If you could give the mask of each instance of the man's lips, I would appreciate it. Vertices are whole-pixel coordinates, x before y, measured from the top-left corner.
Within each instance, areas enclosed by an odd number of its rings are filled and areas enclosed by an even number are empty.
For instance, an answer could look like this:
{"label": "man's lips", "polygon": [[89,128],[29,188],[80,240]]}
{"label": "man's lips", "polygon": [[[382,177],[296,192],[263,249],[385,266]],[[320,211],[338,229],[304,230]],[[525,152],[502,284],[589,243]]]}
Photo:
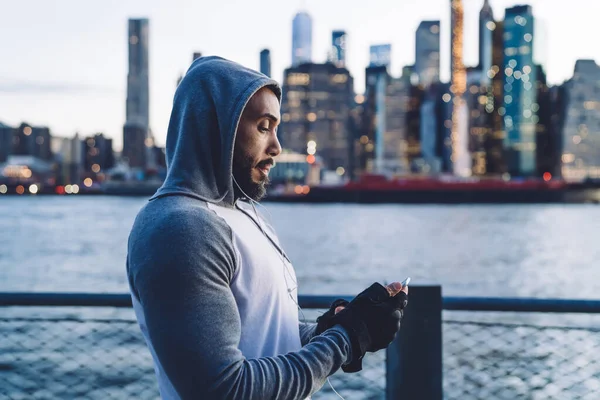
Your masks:
{"label": "man's lips", "polygon": [[271,167],[271,165],[267,165],[265,166],[257,167],[263,174],[268,175]]}
{"label": "man's lips", "polygon": [[268,176],[270,170],[273,165],[273,163],[272,162],[269,162],[265,163],[258,164],[256,168],[260,170],[264,175]]}

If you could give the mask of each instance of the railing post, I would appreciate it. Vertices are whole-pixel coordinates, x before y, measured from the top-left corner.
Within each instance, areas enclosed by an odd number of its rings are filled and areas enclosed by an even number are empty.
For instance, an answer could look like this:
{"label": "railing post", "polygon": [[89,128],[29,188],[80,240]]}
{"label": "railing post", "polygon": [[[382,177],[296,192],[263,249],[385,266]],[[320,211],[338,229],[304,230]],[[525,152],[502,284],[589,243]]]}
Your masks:
{"label": "railing post", "polygon": [[411,286],[409,293],[409,303],[404,315],[400,332],[397,337],[387,349],[386,366],[386,400],[439,400],[443,399],[442,374],[442,299],[441,286]]}

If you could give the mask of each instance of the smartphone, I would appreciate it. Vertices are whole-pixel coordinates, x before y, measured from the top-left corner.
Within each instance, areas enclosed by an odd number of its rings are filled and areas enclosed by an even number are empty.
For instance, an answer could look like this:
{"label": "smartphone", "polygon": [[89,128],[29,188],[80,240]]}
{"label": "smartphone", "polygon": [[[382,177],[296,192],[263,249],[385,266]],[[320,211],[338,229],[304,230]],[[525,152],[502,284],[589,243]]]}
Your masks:
{"label": "smartphone", "polygon": [[401,284],[403,288],[407,286],[408,286],[409,282],[410,284],[411,279],[412,278],[408,277],[403,281],[402,280]]}

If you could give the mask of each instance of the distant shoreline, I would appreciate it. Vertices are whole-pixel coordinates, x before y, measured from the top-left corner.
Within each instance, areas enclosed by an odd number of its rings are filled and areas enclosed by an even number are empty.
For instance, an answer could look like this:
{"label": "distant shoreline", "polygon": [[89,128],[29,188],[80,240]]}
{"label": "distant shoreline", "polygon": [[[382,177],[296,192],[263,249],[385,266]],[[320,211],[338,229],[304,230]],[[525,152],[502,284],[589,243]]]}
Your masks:
{"label": "distant shoreline", "polygon": [[[281,203],[322,203],[389,204],[545,204],[549,203],[562,204],[600,204],[600,188],[566,188],[554,190],[528,190],[508,189],[486,190],[357,190],[351,191],[336,187],[315,187],[307,194],[269,194],[263,200],[264,202]],[[90,190],[82,188],[77,194],[58,194],[53,191],[46,190],[35,194],[25,193],[20,195],[12,191],[5,194],[0,194],[0,199],[5,196],[13,197],[18,196],[55,196],[66,197],[99,195],[103,196],[128,197],[150,197],[155,194],[157,188],[144,187],[133,190],[124,188],[117,190]]]}

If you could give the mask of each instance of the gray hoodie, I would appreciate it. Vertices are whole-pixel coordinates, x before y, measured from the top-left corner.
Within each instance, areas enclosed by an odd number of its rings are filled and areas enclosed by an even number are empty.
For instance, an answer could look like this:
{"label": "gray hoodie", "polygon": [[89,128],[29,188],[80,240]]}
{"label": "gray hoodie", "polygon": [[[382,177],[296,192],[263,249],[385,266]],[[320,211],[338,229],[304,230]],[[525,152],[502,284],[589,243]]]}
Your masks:
{"label": "gray hoodie", "polygon": [[350,360],[350,342],[346,330],[337,326],[318,336],[314,335],[314,324],[299,323],[294,270],[272,230],[245,202],[234,197],[232,174],[233,149],[238,122],[245,106],[254,93],[268,85],[281,101],[281,90],[276,82],[259,73],[218,57],[206,57],[195,60],[178,88],[175,95],[166,143],[168,172],[164,184],[141,210],[135,220],[128,242],[127,271],[135,313],[153,359],[161,396],[165,399],[303,399],[318,390],[329,376]]}

